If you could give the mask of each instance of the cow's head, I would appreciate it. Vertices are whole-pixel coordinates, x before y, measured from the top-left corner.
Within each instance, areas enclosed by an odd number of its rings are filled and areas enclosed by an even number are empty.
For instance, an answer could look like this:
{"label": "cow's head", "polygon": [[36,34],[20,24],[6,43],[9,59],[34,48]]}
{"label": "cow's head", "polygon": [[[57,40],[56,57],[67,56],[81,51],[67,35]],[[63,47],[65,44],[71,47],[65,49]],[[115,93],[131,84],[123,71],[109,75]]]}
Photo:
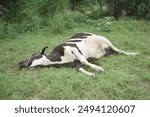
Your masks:
{"label": "cow's head", "polygon": [[48,46],[47,46],[45,46],[41,51],[41,52],[37,54],[33,54],[30,58],[26,60],[21,62],[18,64],[19,68],[26,67],[32,67],[46,65],[48,60],[47,59],[46,55],[44,53],[47,47],[48,49]]}

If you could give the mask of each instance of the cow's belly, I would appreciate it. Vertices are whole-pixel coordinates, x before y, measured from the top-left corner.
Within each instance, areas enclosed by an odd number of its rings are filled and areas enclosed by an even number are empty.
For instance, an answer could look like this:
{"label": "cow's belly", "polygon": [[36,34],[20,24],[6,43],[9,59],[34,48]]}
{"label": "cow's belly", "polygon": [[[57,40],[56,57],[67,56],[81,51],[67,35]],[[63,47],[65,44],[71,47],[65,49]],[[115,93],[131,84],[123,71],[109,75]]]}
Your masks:
{"label": "cow's belly", "polygon": [[99,58],[105,55],[105,48],[106,48],[109,46],[103,42],[96,41],[94,41],[98,43],[93,43],[93,41],[90,42],[84,43],[78,43],[77,45],[79,49],[80,49],[82,53],[85,58]]}

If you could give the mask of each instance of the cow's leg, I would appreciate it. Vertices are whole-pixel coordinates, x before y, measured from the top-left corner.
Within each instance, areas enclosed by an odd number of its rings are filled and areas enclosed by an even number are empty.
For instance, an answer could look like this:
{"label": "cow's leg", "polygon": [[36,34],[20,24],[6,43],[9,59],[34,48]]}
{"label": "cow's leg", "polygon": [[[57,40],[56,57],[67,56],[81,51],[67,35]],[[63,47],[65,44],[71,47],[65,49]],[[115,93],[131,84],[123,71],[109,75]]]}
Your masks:
{"label": "cow's leg", "polygon": [[79,68],[79,72],[80,71],[85,74],[92,77],[95,77],[95,73],[92,73],[87,71],[83,68],[81,68],[83,67]]}
{"label": "cow's leg", "polygon": [[[88,62],[85,57],[81,54],[80,54],[78,50],[74,49],[73,51],[72,49],[72,52],[77,59],[83,64],[89,66],[93,69],[94,69],[99,72],[101,71],[104,72],[104,69],[101,67],[94,64]],[[80,71],[84,71],[84,69],[80,69]]]}
{"label": "cow's leg", "polygon": [[88,76],[93,77],[95,77],[95,73],[89,72],[84,69],[81,65],[82,64],[78,64],[76,67],[76,69],[85,74]]}

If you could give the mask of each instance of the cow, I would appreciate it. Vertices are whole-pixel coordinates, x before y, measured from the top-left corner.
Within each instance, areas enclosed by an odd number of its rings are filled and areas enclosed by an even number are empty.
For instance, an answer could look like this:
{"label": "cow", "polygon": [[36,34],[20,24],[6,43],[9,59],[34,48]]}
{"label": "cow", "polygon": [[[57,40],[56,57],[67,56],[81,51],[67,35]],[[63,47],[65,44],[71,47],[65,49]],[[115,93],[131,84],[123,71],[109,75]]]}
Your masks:
{"label": "cow", "polygon": [[137,53],[132,53],[126,52],[115,47],[106,37],[86,32],[82,32],[74,35],[69,39],[65,42],[60,44],[54,48],[52,52],[48,55],[45,54],[45,50],[49,47],[47,46],[46,46],[42,49],[40,53],[36,54],[33,54],[30,58],[26,60],[21,62],[18,64],[20,68],[25,67],[30,67],[28,68],[40,66],[43,67],[51,67],[49,66],[58,67],[62,66],[65,67],[70,67],[75,68],[86,75],[95,77],[95,73],[89,72],[82,67],[85,65],[86,65],[90,67],[98,72],[104,72],[104,70],[102,67],[91,63],[92,60],[98,59],[104,56],[106,56],[112,54],[122,54],[129,55],[133,56],[139,54]]}

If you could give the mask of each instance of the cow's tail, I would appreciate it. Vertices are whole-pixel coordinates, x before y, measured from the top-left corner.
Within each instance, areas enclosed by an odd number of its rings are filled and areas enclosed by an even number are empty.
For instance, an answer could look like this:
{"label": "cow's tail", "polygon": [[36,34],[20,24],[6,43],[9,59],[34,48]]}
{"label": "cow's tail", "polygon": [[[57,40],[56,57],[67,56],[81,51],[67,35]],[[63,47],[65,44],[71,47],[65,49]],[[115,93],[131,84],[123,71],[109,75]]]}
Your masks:
{"label": "cow's tail", "polygon": [[140,53],[130,52],[126,52],[115,47],[107,38],[103,37],[103,39],[102,39],[111,49],[117,53],[122,54],[129,55],[133,55],[133,56],[138,54]]}

